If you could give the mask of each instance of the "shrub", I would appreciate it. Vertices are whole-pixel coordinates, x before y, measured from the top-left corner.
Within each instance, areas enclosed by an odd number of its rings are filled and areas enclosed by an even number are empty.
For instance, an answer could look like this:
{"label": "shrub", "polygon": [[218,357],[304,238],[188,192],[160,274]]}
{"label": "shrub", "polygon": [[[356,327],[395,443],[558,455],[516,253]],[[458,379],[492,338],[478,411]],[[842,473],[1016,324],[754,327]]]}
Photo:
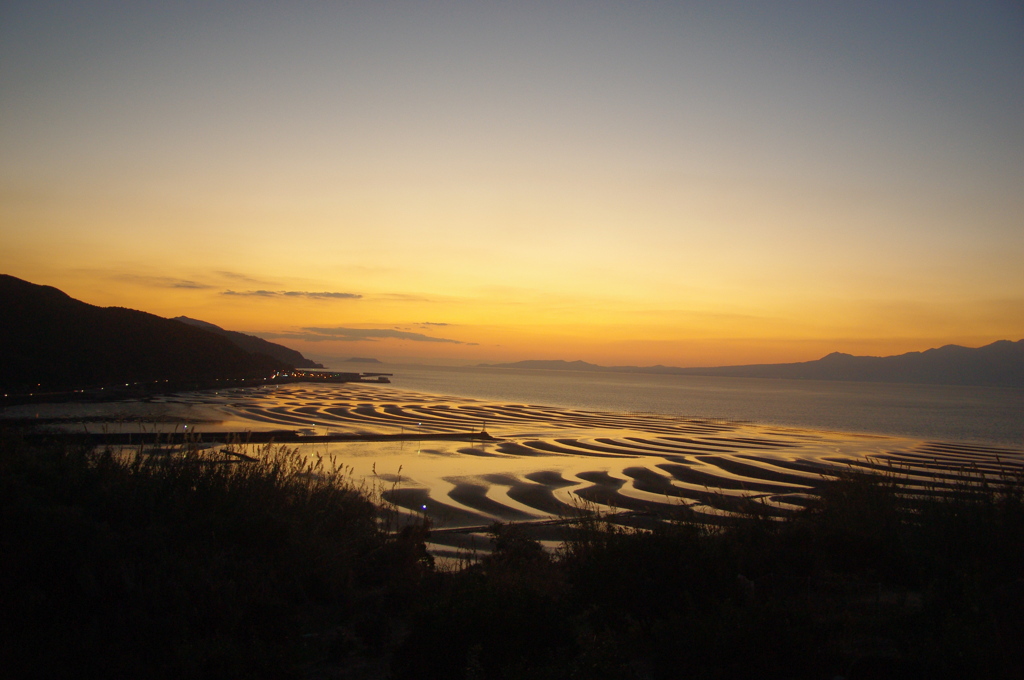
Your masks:
{"label": "shrub", "polygon": [[[321,658],[339,638],[359,638],[356,623],[367,620],[361,609],[380,600],[378,584],[366,584],[364,562],[394,541],[379,528],[372,499],[325,459],[308,460],[293,449],[268,445],[252,463],[187,446],[159,456],[81,449],[60,444],[33,447],[6,431],[0,444],[0,592],[4,592],[2,664],[15,677],[67,677],[88,674],[128,677],[280,676]],[[396,571],[403,572],[397,562],[412,559],[400,550],[389,558]]]}

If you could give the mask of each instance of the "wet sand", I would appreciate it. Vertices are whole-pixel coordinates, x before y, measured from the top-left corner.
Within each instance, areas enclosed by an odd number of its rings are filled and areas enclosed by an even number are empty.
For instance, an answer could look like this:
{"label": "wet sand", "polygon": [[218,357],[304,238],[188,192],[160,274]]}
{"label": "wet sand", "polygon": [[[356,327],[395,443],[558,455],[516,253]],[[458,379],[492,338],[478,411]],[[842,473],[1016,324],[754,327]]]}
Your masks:
{"label": "wet sand", "polygon": [[[350,470],[354,480],[380,493],[406,519],[428,517],[434,527],[430,548],[441,556],[486,547],[486,528],[495,521],[534,523],[538,536],[557,541],[558,522],[586,508],[633,526],[642,518],[697,517],[711,521],[742,509],[743,502],[756,501],[767,513],[781,515],[800,508],[825,480],[849,470],[898,472],[913,493],[939,493],[953,486],[964,471],[994,480],[1024,471],[1024,450],[955,442],[933,442],[897,437],[817,431],[725,421],[656,415],[594,412],[524,404],[507,404],[410,392],[381,385],[300,384],[174,394],[143,402],[79,405],[25,405],[25,414],[10,408],[3,416],[48,419],[62,429],[119,432],[172,432],[188,426],[192,432],[298,431],[312,438],[296,446],[312,455],[326,455]],[[450,441],[430,437],[486,430],[496,441]],[[323,441],[340,435],[397,436],[388,441]]]}

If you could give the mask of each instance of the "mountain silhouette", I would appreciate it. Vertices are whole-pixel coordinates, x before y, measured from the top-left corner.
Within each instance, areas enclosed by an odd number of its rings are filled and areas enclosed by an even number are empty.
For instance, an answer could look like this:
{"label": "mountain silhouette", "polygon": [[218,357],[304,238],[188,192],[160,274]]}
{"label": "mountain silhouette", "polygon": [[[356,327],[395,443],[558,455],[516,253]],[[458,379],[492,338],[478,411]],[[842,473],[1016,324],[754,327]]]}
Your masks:
{"label": "mountain silhouette", "polygon": [[885,357],[859,356],[835,352],[815,361],[781,364],[768,364],[726,367],[685,369],[686,374],[701,375],[906,383],[1024,387],[1024,340],[1015,341],[1001,340],[979,348],[971,348],[955,345]]}
{"label": "mountain silhouette", "polygon": [[33,284],[8,275],[0,276],[0,388],[11,391],[30,389],[41,391],[159,380],[178,381],[204,381],[219,378],[250,378],[268,376],[277,370],[291,369],[290,364],[262,354],[250,354],[226,338],[206,330],[143,312],[117,307],[98,307],[72,298],[56,288]]}
{"label": "mountain silhouette", "polygon": [[836,352],[814,361],[791,363],[689,368],[662,366],[601,366],[581,361],[547,360],[532,360],[501,364],[480,364],[488,367],[594,371],[732,377],[798,379],[874,382],[1024,387],[1024,340],[1013,341],[1001,340],[979,348],[970,348],[954,345],[888,357],[857,356]]}
{"label": "mountain silhouette", "polygon": [[179,316],[172,319],[225,337],[237,346],[249,353],[255,355],[265,355],[296,368],[308,368],[323,369],[323,365],[312,361],[306,358],[299,352],[279,344],[270,342],[259,337],[235,331],[226,330],[214,324],[184,316]]}

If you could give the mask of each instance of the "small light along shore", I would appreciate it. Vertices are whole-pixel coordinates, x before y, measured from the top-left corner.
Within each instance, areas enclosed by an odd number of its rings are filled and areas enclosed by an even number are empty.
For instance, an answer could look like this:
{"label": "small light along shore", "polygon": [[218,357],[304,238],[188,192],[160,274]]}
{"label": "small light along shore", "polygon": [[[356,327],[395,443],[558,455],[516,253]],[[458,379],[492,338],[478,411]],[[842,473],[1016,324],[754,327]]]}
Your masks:
{"label": "small light along shore", "polygon": [[187,379],[165,379],[111,383],[78,387],[66,386],[57,387],[41,385],[31,389],[7,389],[0,391],[0,407],[27,404],[81,402],[108,402],[132,399],[148,399],[178,392],[260,387],[298,383],[341,384],[348,383],[387,384],[392,373],[362,373],[309,369],[297,369],[289,372],[279,372],[269,376]]}

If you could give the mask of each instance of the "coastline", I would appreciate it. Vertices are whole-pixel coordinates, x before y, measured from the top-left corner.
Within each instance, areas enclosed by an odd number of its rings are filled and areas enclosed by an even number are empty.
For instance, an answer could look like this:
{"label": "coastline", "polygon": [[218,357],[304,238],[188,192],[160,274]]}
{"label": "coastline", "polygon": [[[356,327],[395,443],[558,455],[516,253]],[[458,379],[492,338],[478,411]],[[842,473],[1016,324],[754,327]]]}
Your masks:
{"label": "coastline", "polygon": [[[431,394],[439,397],[456,396],[493,401],[516,401],[566,408],[716,419],[811,430],[891,436],[1016,447],[1024,447],[1024,389],[1017,388],[726,377],[591,373],[581,371],[430,366],[410,364],[383,364],[396,375],[393,388]],[[374,367],[351,366],[364,371]]]}
{"label": "coastline", "polygon": [[[802,509],[827,480],[855,471],[899,474],[903,486],[913,493],[942,494],[964,469],[991,479],[1024,472],[1024,448],[957,442],[943,442],[879,434],[839,432],[724,420],[564,408],[437,395],[380,385],[295,383],[286,385],[164,395],[148,401],[88,405],[91,423],[74,424],[71,404],[53,406],[50,426],[65,432],[91,433],[90,442],[164,455],[175,442],[254,457],[267,440],[298,448],[306,457],[324,457],[345,468],[356,483],[375,488],[403,521],[430,520],[433,530],[430,549],[438,556],[453,556],[464,550],[487,550],[489,527],[495,522],[524,522],[539,539],[558,540],[559,523],[587,508],[622,526],[646,526],[684,517],[711,524],[754,509],[767,516],[782,517]],[[52,419],[63,408],[62,421]]]}
{"label": "coastline", "polygon": [[[381,672],[364,677],[423,677],[424,669],[454,678],[484,650],[512,639],[526,652],[555,648],[561,676],[592,667],[587,645],[602,622],[652,620],[662,631],[660,638],[635,637],[630,627],[595,641],[630,662],[665,657],[663,678],[699,664],[715,674],[744,648],[744,670],[770,668],[777,649],[791,649],[784,671],[806,665],[809,677],[835,677],[866,659],[916,669],[961,667],[957,676],[989,659],[999,668],[1018,669],[1013,642],[975,648],[992,626],[1019,623],[1019,530],[1024,451],[882,436],[852,435],[715,420],[583,410],[436,396],[364,385],[296,385],[167,395],[164,402],[106,404],[137,409],[133,420],[91,421],[165,438],[138,411],[163,407],[180,434],[188,424],[188,443],[87,448],[27,440],[15,432],[3,438],[17,511],[6,535],[18,537],[14,574],[32,574],[34,587],[16,589],[17,657],[34,665],[52,658],[78,668],[85,657],[120,669],[128,659],[142,669],[168,647],[188,670],[192,658],[205,658],[211,616],[230,614],[212,649],[218,653],[226,640],[249,655],[276,643],[286,662],[315,653],[316,677],[341,676],[372,661]],[[284,427],[332,431],[345,439],[294,445],[220,445],[201,442],[204,434],[228,433],[242,421],[273,438]],[[183,606],[162,628],[150,629],[153,595]],[[256,608],[273,612],[259,641],[237,625]],[[60,611],[61,640],[82,641],[66,657],[52,657],[53,611]],[[460,443],[468,424],[485,422],[494,439]],[[674,650],[704,628],[713,634],[680,656]],[[353,654],[338,656],[337,640],[357,640]],[[966,584],[971,597],[962,604],[947,596]],[[953,622],[948,635],[934,636],[934,620]],[[946,640],[968,639],[968,658]],[[548,635],[549,623],[573,627]],[[118,643],[140,638],[152,648]],[[39,608],[37,592],[54,605]]]}

